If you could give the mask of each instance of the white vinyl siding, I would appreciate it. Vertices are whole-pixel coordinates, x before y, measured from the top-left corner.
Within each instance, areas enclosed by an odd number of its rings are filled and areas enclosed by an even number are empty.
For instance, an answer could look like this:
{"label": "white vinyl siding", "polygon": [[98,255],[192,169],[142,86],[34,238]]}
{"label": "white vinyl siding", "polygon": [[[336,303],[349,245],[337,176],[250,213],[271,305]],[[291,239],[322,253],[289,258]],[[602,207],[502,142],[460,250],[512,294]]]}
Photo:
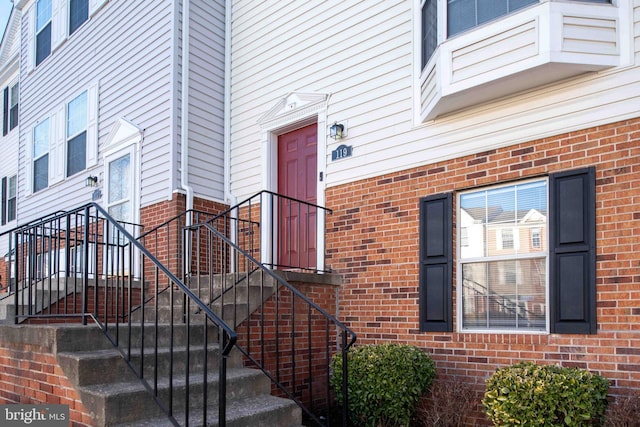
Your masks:
{"label": "white vinyl siding", "polygon": [[[50,185],[50,189],[19,201],[18,212],[19,221],[26,221],[44,213],[75,207],[92,200],[93,191],[83,185],[89,175],[98,176],[103,183],[103,163],[99,149],[118,118],[122,117],[144,129],[144,143],[141,150],[145,161],[141,171],[141,201],[146,205],[169,199],[175,187],[172,175],[176,168],[172,145],[177,140],[174,136],[176,120],[172,110],[177,104],[175,97],[173,47],[175,6],[170,2],[111,2],[105,2],[100,12],[95,14],[55,52],[45,66],[29,73],[26,66],[20,67],[22,95],[20,137],[25,142],[36,121],[55,113],[59,126],[64,125],[56,140],[58,147],[66,145],[66,104],[85,90],[88,94],[87,140],[95,140],[97,144],[88,144],[86,172],[67,177],[64,166],[65,150],[60,151],[63,167],[59,172],[60,180]],[[18,194],[26,194],[28,171],[20,169]],[[28,33],[23,31],[23,48],[28,45]],[[72,68],[74,77],[62,79],[58,76],[67,75]],[[28,153],[22,150],[20,159],[26,159]],[[21,65],[26,65],[27,58],[23,57]],[[28,163],[20,160],[21,169]],[[23,19],[23,29],[29,20]]]}
{"label": "white vinyl siding", "polygon": [[[382,2],[343,2],[336,4],[309,2],[270,3],[255,1],[242,2],[234,8],[233,34],[231,148],[231,185],[235,196],[241,198],[255,193],[263,188],[261,172],[266,166],[260,154],[263,142],[258,119],[282,98],[292,91],[331,93],[327,113],[327,123],[348,119],[349,136],[341,141],[325,139],[327,157],[324,186],[334,186],[456,158],[467,154],[506,146],[639,116],[637,98],[640,94],[640,73],[637,66],[616,67],[596,73],[588,73],[547,86],[471,108],[422,124],[414,119],[418,107],[414,101],[421,88],[414,89],[414,50],[420,51],[414,40],[421,37],[413,31],[413,21],[419,14],[420,2],[391,0]],[[635,20],[635,62],[640,64],[640,6],[636,0],[635,10],[621,11],[621,17]],[[330,153],[341,144],[353,146],[353,157],[331,162]],[[631,48],[634,38],[627,33],[619,48],[621,52]],[[328,20],[328,16],[339,16],[346,26],[334,25]],[[444,73],[451,70],[435,70]]]}
{"label": "white vinyl siding", "polygon": [[224,95],[224,6],[213,2],[191,1],[190,6],[190,67],[189,120],[189,182],[197,196],[223,201],[224,195],[224,145],[223,141],[224,119],[223,105]]}

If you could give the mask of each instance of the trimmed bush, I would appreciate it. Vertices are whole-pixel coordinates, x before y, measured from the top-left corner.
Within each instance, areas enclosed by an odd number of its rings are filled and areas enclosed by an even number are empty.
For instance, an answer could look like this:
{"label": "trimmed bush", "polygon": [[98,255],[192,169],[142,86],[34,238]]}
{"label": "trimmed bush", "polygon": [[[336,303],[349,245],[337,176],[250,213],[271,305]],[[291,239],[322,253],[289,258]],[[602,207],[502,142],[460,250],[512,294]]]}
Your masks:
{"label": "trimmed bush", "polygon": [[[354,425],[367,427],[390,426],[408,426],[420,399],[428,390],[435,376],[435,366],[429,355],[418,348],[413,346],[397,344],[381,344],[355,347],[348,352],[348,410],[349,416]],[[342,354],[336,354],[332,361],[332,376],[330,381],[339,402],[343,402],[341,386],[342,374]]]}
{"label": "trimmed bush", "polygon": [[484,398],[482,402],[490,419],[495,425],[504,426],[577,426],[600,425],[607,407],[608,382],[605,378],[582,369],[549,365],[539,366],[527,361],[512,366],[499,369],[488,379]]}

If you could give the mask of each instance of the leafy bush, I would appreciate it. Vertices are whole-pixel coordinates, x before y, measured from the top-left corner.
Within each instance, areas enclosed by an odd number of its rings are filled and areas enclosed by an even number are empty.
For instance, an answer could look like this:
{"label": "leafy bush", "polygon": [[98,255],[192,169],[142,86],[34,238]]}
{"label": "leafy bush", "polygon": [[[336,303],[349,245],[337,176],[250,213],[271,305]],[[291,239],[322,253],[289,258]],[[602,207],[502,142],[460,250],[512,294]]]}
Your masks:
{"label": "leafy bush", "polygon": [[[384,426],[408,426],[418,401],[427,391],[435,376],[435,366],[429,355],[418,348],[413,346],[397,344],[381,344],[354,347],[347,354],[348,382],[348,411],[351,421],[357,426],[373,427]],[[343,401],[341,386],[342,376],[342,355],[337,353],[332,359],[332,376],[330,381],[339,401]]]}
{"label": "leafy bush", "polygon": [[484,398],[482,402],[490,419],[498,426],[574,426],[599,425],[606,410],[609,383],[605,378],[582,369],[553,366],[538,366],[528,361],[508,367],[499,369],[488,379]]}
{"label": "leafy bush", "polygon": [[474,408],[479,403],[479,399],[477,395],[469,384],[463,381],[458,381],[454,380],[436,380],[430,389],[430,393],[422,399],[417,409],[416,419],[419,425],[425,427],[461,427],[465,425]]}

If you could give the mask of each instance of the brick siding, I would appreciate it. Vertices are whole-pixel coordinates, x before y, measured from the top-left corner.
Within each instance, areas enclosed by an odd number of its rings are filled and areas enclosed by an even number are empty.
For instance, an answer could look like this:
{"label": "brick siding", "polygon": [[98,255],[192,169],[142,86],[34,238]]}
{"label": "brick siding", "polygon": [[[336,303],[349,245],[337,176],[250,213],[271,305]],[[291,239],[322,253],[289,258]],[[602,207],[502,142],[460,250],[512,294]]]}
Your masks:
{"label": "brick siding", "polygon": [[[484,388],[485,379],[498,367],[524,360],[581,367],[600,373],[610,380],[613,394],[623,395],[640,388],[640,213],[640,119],[634,119],[474,154],[421,167],[329,188],[326,195],[327,205],[335,213],[328,217],[327,262],[344,280],[340,301],[340,316],[358,335],[360,344],[394,341],[416,345],[429,351],[435,359],[438,375],[472,383],[479,394]],[[593,165],[596,169],[597,303],[597,335],[462,333],[421,333],[418,329],[418,294],[419,198],[443,192],[456,192],[482,186],[547,175],[552,172],[581,168]],[[477,422],[487,422],[479,414]],[[454,267],[454,305],[456,283]],[[458,322],[454,314],[454,332]]]}

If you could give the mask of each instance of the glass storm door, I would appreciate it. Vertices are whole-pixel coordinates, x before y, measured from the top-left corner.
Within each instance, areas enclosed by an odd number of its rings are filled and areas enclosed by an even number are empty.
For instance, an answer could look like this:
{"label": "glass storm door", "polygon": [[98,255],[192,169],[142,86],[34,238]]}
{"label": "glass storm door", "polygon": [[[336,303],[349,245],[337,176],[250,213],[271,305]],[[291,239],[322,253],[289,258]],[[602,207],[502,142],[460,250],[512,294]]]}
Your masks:
{"label": "glass storm door", "polygon": [[[134,207],[135,183],[133,175],[132,154],[129,149],[124,154],[114,156],[107,161],[107,210],[110,216],[116,220],[131,234],[136,237],[136,227],[134,223]],[[112,274],[119,272],[128,275],[131,271],[131,264],[132,260],[131,247],[128,242],[118,231],[115,227],[111,226],[107,232],[107,237],[109,255],[105,259],[107,273]]]}

